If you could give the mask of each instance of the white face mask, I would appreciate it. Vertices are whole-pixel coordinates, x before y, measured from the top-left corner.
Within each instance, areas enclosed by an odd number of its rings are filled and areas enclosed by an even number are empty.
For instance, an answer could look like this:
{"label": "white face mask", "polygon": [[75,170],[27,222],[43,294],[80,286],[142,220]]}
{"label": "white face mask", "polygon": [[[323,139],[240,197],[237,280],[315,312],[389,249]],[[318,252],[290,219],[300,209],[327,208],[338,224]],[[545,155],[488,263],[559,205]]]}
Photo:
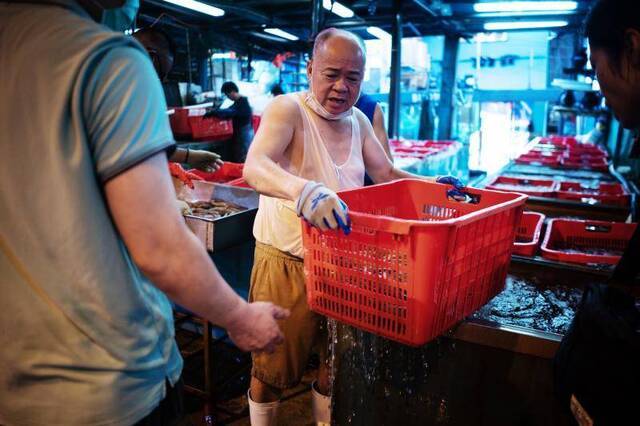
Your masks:
{"label": "white face mask", "polygon": [[306,105],[310,108],[317,114],[323,118],[327,120],[339,120],[346,117],[350,116],[352,113],[352,107],[342,113],[336,114],[331,113],[324,108],[317,99],[310,88],[306,97],[305,96],[305,101]]}

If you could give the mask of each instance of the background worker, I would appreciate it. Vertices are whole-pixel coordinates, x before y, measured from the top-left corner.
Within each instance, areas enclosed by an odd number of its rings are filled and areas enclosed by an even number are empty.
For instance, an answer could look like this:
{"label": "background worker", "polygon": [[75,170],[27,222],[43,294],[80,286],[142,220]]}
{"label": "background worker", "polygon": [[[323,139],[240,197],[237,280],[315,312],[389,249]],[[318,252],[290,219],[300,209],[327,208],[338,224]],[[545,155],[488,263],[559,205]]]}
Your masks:
{"label": "background worker", "polygon": [[[163,86],[166,101],[168,106],[181,106],[179,91],[177,91],[177,100],[176,93],[177,86],[167,82],[167,77],[173,66],[175,57],[175,45],[167,33],[155,27],[147,27],[134,32],[133,37],[141,43],[149,55],[158,76]],[[223,164],[221,158],[218,154],[203,150],[195,150],[187,148],[180,148],[175,146],[167,150],[169,161],[187,164],[192,167],[205,172],[212,172],[218,170]]]}
{"label": "background worker", "polygon": [[[640,269],[640,226],[636,228],[607,284],[590,284],[586,286],[574,318],[555,355],[554,366],[555,392],[561,404],[572,411],[579,424],[613,425],[626,424],[637,424],[640,420],[636,406],[640,396],[640,309],[632,289],[637,288],[637,280]],[[585,25],[585,33],[590,45],[591,63],[606,101],[623,128],[640,131],[640,19],[637,0],[597,0],[590,12]],[[627,155],[631,158],[640,158],[640,144],[636,136]]]}
{"label": "background worker", "polygon": [[[374,133],[384,150],[390,161],[393,162],[393,159],[389,144],[387,133],[384,122],[384,117],[380,105],[369,95],[362,93],[354,106],[364,113],[367,118],[372,125]],[[365,186],[373,185],[373,181],[369,175],[365,171]]]}
{"label": "background worker", "polygon": [[172,424],[180,415],[180,392],[182,361],[175,340],[171,305],[167,297],[227,330],[240,349],[272,351],[282,337],[275,320],[285,318],[288,312],[269,303],[249,304],[237,295],[222,278],[199,240],[193,235],[174,206],[175,194],[169,175],[165,150],[174,144],[167,118],[163,94],[148,56],[137,41],[98,24],[105,8],[122,6],[123,2],[55,0],[0,4],[0,67],[4,76],[0,82],[0,127],[2,131],[0,158],[0,348],[0,423],[10,425],[93,425]]}
{"label": "background worker", "polygon": [[229,108],[209,111],[204,117],[232,118],[233,124],[233,136],[232,141],[233,157],[233,161],[239,163],[244,163],[250,145],[254,136],[252,121],[252,110],[247,98],[241,95],[237,86],[234,82],[228,81],[221,86],[221,92],[234,103]]}
{"label": "background worker", "polygon": [[369,95],[362,93],[354,106],[364,113],[371,124],[375,135],[391,162],[393,162],[393,159],[389,143],[387,132],[384,121],[384,116],[381,108],[378,102],[376,101]]}
{"label": "background worker", "polygon": [[[251,387],[248,395],[252,425],[257,426],[273,424],[283,389],[295,386],[301,378],[314,342],[327,342],[320,333],[321,317],[310,311],[306,302],[300,217],[322,230],[339,229],[346,233],[350,232],[348,208],[339,198],[335,191],[363,186],[365,168],[377,184],[403,178],[419,178],[394,167],[376,137],[368,120],[361,111],[352,108],[358,98],[364,73],[365,55],[361,41],[350,32],[327,28],[316,37],[312,58],[306,67],[311,90],[279,96],[273,100],[264,112],[261,123],[245,164],[244,177],[261,195],[254,227],[256,249],[251,281],[250,300],[269,300],[287,307],[291,313],[290,319],[279,322],[286,340],[273,354],[254,353]],[[330,402],[327,364],[321,361],[318,379],[312,386],[312,408],[315,421],[323,424],[330,423]],[[442,181],[460,184],[457,180],[446,176]],[[321,358],[326,354],[321,348]]]}

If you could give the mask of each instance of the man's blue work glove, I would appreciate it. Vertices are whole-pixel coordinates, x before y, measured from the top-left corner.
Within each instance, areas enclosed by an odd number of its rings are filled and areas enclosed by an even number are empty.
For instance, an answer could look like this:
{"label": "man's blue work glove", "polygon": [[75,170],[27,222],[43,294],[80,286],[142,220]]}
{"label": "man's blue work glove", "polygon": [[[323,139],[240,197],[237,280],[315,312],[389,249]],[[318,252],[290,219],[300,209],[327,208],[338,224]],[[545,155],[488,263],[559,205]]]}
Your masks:
{"label": "man's blue work glove", "polygon": [[436,180],[436,183],[448,184],[454,186],[456,189],[461,190],[465,188],[465,185],[457,178],[453,176],[437,176],[435,182]]}
{"label": "man's blue work glove", "polygon": [[455,188],[447,191],[447,196],[455,199],[459,201],[465,201],[468,195],[464,192],[465,186],[458,178],[451,176],[437,176],[435,182],[439,183],[451,185]]}
{"label": "man's blue work glove", "polygon": [[303,189],[298,199],[296,206],[296,213],[314,226],[323,231],[341,228],[345,235],[350,234],[350,220],[348,216],[348,209],[345,203],[339,198],[335,192],[320,183],[309,181]]}

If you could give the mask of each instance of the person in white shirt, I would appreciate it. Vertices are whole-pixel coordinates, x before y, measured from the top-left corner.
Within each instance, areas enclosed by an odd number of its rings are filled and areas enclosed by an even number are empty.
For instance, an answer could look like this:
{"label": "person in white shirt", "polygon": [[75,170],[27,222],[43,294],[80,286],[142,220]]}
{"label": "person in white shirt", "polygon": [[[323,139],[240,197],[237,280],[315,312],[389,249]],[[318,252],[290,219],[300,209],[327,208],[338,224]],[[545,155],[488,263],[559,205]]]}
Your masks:
{"label": "person in white shirt", "polygon": [[[250,300],[271,301],[289,309],[292,315],[286,320],[279,322],[285,337],[284,343],[272,354],[254,353],[251,387],[248,395],[251,421],[253,426],[273,424],[282,390],[296,385],[300,381],[313,345],[324,340],[320,337],[321,317],[310,311],[306,302],[300,216],[321,230],[340,229],[345,233],[351,232],[347,205],[336,195],[336,191],[363,186],[365,169],[376,184],[403,178],[437,179],[416,176],[395,168],[378,141],[369,121],[361,111],[353,107],[359,97],[365,62],[364,48],[357,37],[346,31],[331,28],[318,33],[307,69],[311,90],[276,97],[265,110],[260,126],[249,151],[243,176],[261,195],[254,227],[256,242],[255,258],[251,281]],[[330,423],[330,402],[327,364],[321,361],[318,381],[312,386],[312,405],[315,422],[322,424]],[[442,177],[439,182],[462,186],[455,178]]]}

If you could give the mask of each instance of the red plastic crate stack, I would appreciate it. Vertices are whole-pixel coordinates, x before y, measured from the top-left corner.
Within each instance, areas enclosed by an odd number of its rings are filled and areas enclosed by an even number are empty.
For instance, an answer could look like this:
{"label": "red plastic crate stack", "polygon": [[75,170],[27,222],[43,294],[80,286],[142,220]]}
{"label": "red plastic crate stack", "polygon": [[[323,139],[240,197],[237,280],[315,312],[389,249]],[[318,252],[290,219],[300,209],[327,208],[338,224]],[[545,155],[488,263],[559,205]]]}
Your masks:
{"label": "red plastic crate stack", "polygon": [[567,219],[551,219],[547,225],[547,230],[541,248],[542,256],[551,260],[574,263],[587,264],[608,264],[613,265],[617,264],[637,226],[635,223],[623,223],[599,221],[591,221]]}
{"label": "red plastic crate stack", "polygon": [[526,195],[473,189],[468,189],[476,202],[458,202],[447,197],[448,186],[419,180],[401,180],[396,182],[340,192],[340,196],[349,206],[353,229],[348,236],[336,231],[322,232],[303,221],[304,264],[308,306],[316,312],[387,338],[411,345],[421,345],[441,334],[485,303],[503,289],[513,247],[516,229],[520,221]]}
{"label": "red plastic crate stack", "polygon": [[516,159],[516,163],[534,165],[540,165],[552,167],[578,169],[585,169],[597,171],[607,171],[609,166],[607,151],[595,145],[582,143],[573,137],[568,137],[552,136],[554,137],[543,138],[528,152],[522,155]]}

